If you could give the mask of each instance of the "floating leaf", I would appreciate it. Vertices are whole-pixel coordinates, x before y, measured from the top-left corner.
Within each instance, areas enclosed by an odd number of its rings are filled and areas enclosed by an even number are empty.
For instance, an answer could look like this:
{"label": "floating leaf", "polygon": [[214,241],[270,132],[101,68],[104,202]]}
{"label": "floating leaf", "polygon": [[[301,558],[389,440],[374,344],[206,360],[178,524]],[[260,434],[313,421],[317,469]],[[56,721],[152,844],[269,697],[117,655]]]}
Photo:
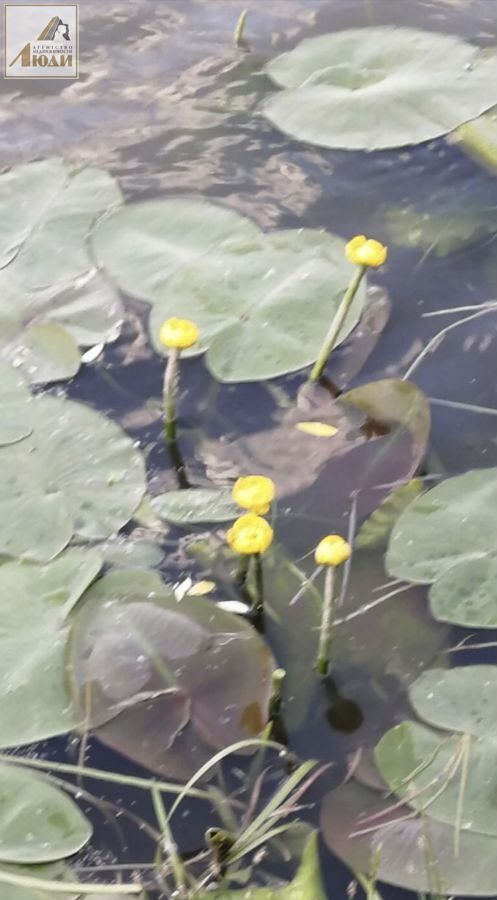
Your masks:
{"label": "floating leaf", "polygon": [[497,620],[497,604],[495,592],[494,535],[497,522],[495,510],[497,498],[497,468],[473,471],[448,479],[414,501],[401,515],[393,529],[387,555],[387,569],[392,576],[423,583],[435,582],[430,595],[433,614],[444,621],[481,627],[494,627]]}
{"label": "floating leaf", "polygon": [[409,693],[411,702],[417,714],[428,723],[438,728],[461,732],[475,736],[493,738],[497,724],[497,667],[492,665],[472,665],[449,670],[433,669],[423,672],[410,689]]}
{"label": "floating leaf", "polygon": [[90,839],[92,831],[90,824],[70,798],[41,775],[36,774],[23,767],[3,763],[0,767],[0,861],[11,863],[41,863],[55,861],[72,855],[82,848]]}
{"label": "floating leaf", "polygon": [[188,775],[216,749],[260,733],[266,721],[271,686],[272,658],[263,641],[248,624],[206,600],[184,597],[180,603],[155,573],[142,570],[128,570],[107,575],[88,591],[75,614],[70,645],[69,670],[75,706],[80,721],[96,729],[100,739],[141,763],[157,771],[182,777]]}
{"label": "floating leaf", "polygon": [[61,159],[51,159],[14,168],[0,176],[0,220],[10,225],[0,227],[0,319],[1,325],[0,354],[22,368],[29,380],[36,383],[71,377],[79,369],[80,357],[77,344],[94,344],[116,339],[122,319],[121,304],[113,289],[102,281],[88,253],[87,234],[96,216],[122,203],[118,185],[107,172],[93,168],[72,171]]}
{"label": "floating leaf", "polygon": [[497,747],[493,739],[496,721],[494,716],[494,729],[488,739],[441,733],[415,722],[404,722],[388,731],[376,746],[375,759],[381,775],[395,794],[414,809],[463,831],[468,830],[497,837]]}
{"label": "floating leaf", "polygon": [[[200,340],[193,353],[207,350],[207,365],[214,376],[225,382],[260,380],[298,370],[315,361],[322,343],[323,333],[337,309],[353,270],[344,255],[344,242],[336,236],[315,230],[287,230],[263,234],[253,223],[233,212],[208,203],[183,200],[168,200],[133,205],[118,210],[98,224],[94,238],[96,256],[120,288],[153,304],[150,325],[153,342],[159,352],[166,353],[158,338],[160,326],[166,318],[180,311],[200,327]],[[364,284],[360,289],[340,334],[342,341],[358,321],[365,296]]]}
{"label": "floating leaf", "polygon": [[31,433],[32,425],[30,410],[31,396],[21,376],[8,365],[0,361],[0,446],[15,443]]}
{"label": "floating leaf", "polygon": [[459,837],[459,853],[454,850],[454,827],[425,817],[409,818],[411,812],[407,807],[394,806],[391,798],[352,781],[327,794],[322,808],[321,825],[323,836],[330,849],[355,872],[366,875],[375,870],[379,880],[407,889],[434,894],[489,897],[495,895],[497,888],[497,841],[494,837],[462,830]]}
{"label": "floating leaf", "polygon": [[271,61],[266,67],[267,74],[283,90],[270,98],[263,107],[263,112],[273,125],[295,138],[320,146],[353,150],[375,150],[420,143],[448,133],[463,123],[476,117],[496,103],[497,60],[494,51],[483,51],[455,36],[408,28],[396,28],[387,26],[345,30],[304,40],[295,48]]}
{"label": "floating leaf", "polygon": [[236,518],[241,512],[232,499],[231,491],[206,488],[192,488],[188,489],[171,491],[153,498],[151,502],[152,510],[162,519],[177,525],[189,526],[193,524],[226,522]]}
{"label": "floating leaf", "polygon": [[99,571],[102,559],[96,552],[71,549],[46,566],[15,562],[6,562],[0,568],[0,746],[9,747],[33,742],[72,730],[78,724],[66,688],[64,675],[66,644],[68,632],[67,615]]}
{"label": "floating leaf", "polygon": [[370,549],[385,543],[397,519],[401,513],[422,491],[422,483],[416,478],[406,484],[402,485],[390,494],[361,526],[354,541],[354,548]]}
{"label": "floating leaf", "polygon": [[101,540],[118,530],[130,519],[145,492],[145,469],[142,456],[118,426],[100,414],[81,404],[53,397],[43,396],[33,399],[30,406],[34,432],[18,444],[0,448],[0,553],[28,558],[35,561],[48,561],[63,549],[74,536],[89,540]]}

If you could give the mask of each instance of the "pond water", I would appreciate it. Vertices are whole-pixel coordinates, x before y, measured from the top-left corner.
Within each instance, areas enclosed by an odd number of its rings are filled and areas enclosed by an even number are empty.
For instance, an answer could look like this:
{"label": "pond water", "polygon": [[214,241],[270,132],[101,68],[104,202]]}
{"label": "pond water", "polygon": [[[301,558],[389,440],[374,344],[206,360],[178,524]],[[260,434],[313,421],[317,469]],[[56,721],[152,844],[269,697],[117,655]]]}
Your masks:
{"label": "pond water", "polygon": [[[470,469],[497,466],[497,310],[470,319],[472,308],[497,299],[497,173],[484,168],[460,142],[442,137],[416,146],[371,153],[318,148],[283,135],[258,113],[259,104],[274,88],[262,69],[266,61],[306,38],[347,28],[395,25],[457,35],[481,47],[495,46],[497,27],[494,0],[135,0],[108,0],[107,4],[82,0],[80,7],[80,79],[76,81],[3,81],[0,151],[3,168],[53,157],[106,170],[119,182],[127,203],[171,197],[203,198],[245,215],[263,229],[325,229],[348,240],[354,233],[372,235],[389,246],[388,264],[368,279],[391,304],[388,320],[362,367],[339,350],[328,372],[340,388],[341,369],[350,364],[347,390],[378,380],[409,377],[429,398],[431,427],[426,451],[418,454],[407,428],[391,440],[371,477],[368,458],[358,450],[336,463],[292,444],[293,425],[285,418],[306,377],[306,371],[259,383],[219,384],[212,378],[201,357],[182,363],[178,416],[179,442],[191,484],[224,486],[255,462],[278,483],[275,536],[291,560],[310,576],[314,569],[312,550],[324,533],[348,533],[353,519],[364,520],[395,486],[416,474],[429,486]],[[339,619],[392,591],[392,597],[336,628],[332,679],[326,687],[301,673],[313,666],[307,655],[317,628],[308,594],[288,606],[283,627],[269,614],[264,633],[279,663],[290,669],[282,649],[297,662],[282,697],[289,748],[298,758],[332,764],[302,799],[301,819],[319,826],[322,796],[342,782],[349,768],[370,758],[365,754],[389,728],[411,716],[406,688],[428,667],[497,663],[495,648],[447,654],[469,631],[437,622],[430,614],[423,584],[396,595],[384,568],[384,546],[355,556]],[[83,402],[118,422],[144,452],[151,495],[176,489],[178,480],[162,438],[161,396],[164,360],[155,353],[147,336],[147,305],[127,296],[124,326],[118,339],[84,365],[73,379],[43,388],[47,394]],[[132,522],[108,549],[108,560],[129,554],[130,566],[155,567],[169,585],[209,578],[210,544],[195,552],[194,536],[222,535],[224,526],[166,527],[161,534]],[[85,804],[95,829],[90,850],[82,851],[75,868],[138,864],[152,859],[154,844],[142,824],[154,820],[149,796],[85,780],[95,794],[131,811],[142,823],[121,817],[116,832],[114,816]],[[202,847],[204,830],[217,821],[202,802],[187,799],[176,821],[175,837],[182,852],[190,854]],[[148,777],[147,770],[90,737],[85,759],[88,766]],[[64,736],[28,746],[30,756],[75,764],[81,755],[80,739]],[[352,873],[322,845],[321,858],[326,897],[345,897]],[[266,587],[275,610],[283,610],[285,589],[297,594],[301,581],[268,572]],[[239,791],[249,762],[240,757],[224,771],[228,791]],[[247,7],[246,48],[233,47],[232,33],[243,7]],[[423,359],[418,356],[440,330],[466,316],[469,320],[455,328]],[[261,795],[268,800],[285,767],[273,761]],[[267,870],[284,878],[291,871],[277,855]],[[475,643],[492,643],[495,631],[472,629]],[[382,896],[399,896],[399,889],[379,885]],[[92,873],[104,880],[115,875],[111,868]],[[230,599],[223,570],[215,573]],[[324,391],[317,408],[330,398]]]}

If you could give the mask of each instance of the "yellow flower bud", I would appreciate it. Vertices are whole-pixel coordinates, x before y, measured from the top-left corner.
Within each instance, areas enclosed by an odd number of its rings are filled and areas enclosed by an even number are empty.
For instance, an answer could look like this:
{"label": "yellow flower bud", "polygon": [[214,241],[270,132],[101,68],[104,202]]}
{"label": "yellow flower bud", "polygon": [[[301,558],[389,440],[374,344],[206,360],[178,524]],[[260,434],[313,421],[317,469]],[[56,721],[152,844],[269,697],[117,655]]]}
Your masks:
{"label": "yellow flower bud", "polygon": [[265,552],[271,544],[273,539],[273,530],[267,521],[254,513],[250,512],[237,519],[227,533],[226,538],[227,542],[231,549],[240,554],[247,555],[261,553]]}
{"label": "yellow flower bud", "polygon": [[191,347],[198,341],[199,335],[199,331],[196,325],[189,320],[172,317],[166,320],[160,328],[159,337],[161,344],[170,349],[187,349]]}
{"label": "yellow flower bud", "polygon": [[347,541],[341,536],[336,534],[332,534],[327,536],[320,541],[315,551],[315,560],[318,566],[331,566],[335,567],[340,565],[348,559],[351,555],[351,548]]}
{"label": "yellow flower bud", "polygon": [[275,486],[273,481],[268,477],[257,475],[239,477],[232,489],[232,495],[233,499],[239,506],[252,512],[258,515],[263,515],[267,513],[271,502],[275,496]]}
{"label": "yellow flower bud", "polygon": [[356,265],[377,268],[381,266],[387,258],[388,248],[379,242],[373,239],[368,239],[362,234],[351,239],[346,245],[345,252],[348,261]]}

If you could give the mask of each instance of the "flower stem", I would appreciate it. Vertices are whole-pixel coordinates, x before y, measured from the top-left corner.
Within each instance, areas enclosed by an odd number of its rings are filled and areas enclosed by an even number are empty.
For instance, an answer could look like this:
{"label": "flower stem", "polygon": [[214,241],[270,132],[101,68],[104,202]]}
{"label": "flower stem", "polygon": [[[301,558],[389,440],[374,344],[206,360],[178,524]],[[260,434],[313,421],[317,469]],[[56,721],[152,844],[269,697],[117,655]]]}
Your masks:
{"label": "flower stem", "polygon": [[176,417],[175,398],[180,351],[176,349],[171,349],[167,360],[164,377],[163,394],[164,416],[164,431],[165,439],[168,444],[175,442],[176,438]]}
{"label": "flower stem", "polygon": [[318,654],[315,666],[317,673],[324,678],[328,672],[332,638],[333,599],[334,581],[334,566],[326,566],[325,578],[323,608],[322,618],[320,630]]}
{"label": "flower stem", "polygon": [[241,588],[244,588],[246,584],[251,558],[250,555],[241,554],[238,563],[235,576],[236,582]]}
{"label": "flower stem", "polygon": [[254,554],[255,572],[255,600],[253,608],[253,611],[258,614],[263,613],[264,603],[263,569],[262,564],[262,557],[260,553]]}
{"label": "flower stem", "polygon": [[366,266],[359,266],[354,274],[332,321],[317,359],[312,369],[308,379],[309,382],[315,382],[319,380],[323,372],[331,352],[334,348],[339,334],[366,271]]}

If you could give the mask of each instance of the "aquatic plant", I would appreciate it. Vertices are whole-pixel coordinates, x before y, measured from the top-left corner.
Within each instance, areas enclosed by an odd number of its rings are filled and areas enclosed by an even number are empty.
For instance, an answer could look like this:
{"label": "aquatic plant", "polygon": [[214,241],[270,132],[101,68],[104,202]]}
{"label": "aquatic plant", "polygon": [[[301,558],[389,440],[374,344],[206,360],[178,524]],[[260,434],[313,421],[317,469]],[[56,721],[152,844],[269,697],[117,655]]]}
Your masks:
{"label": "aquatic plant", "polygon": [[345,253],[347,260],[358,267],[352,278],[333,319],[318,356],[309,376],[309,382],[318,381],[321,377],[327,361],[338,341],[338,337],[348,316],[358,290],[368,268],[379,268],[387,259],[387,248],[379,242],[373,239],[367,239],[362,234],[350,239],[345,248]]}
{"label": "aquatic plant", "polygon": [[315,550],[315,561],[318,566],[325,568],[325,576],[322,619],[321,621],[318,653],[315,666],[319,675],[323,676],[327,674],[329,663],[332,637],[334,602],[334,570],[348,560],[352,551],[350,546],[344,538],[337,534],[333,534],[322,538]]}
{"label": "aquatic plant", "polygon": [[160,329],[159,336],[160,343],[168,350],[168,357],[164,377],[163,393],[164,411],[164,432],[168,444],[176,441],[176,404],[175,397],[178,375],[178,367],[181,351],[192,347],[198,342],[199,334],[197,326],[192,322],[186,319],[179,319],[174,317],[165,320]]}

